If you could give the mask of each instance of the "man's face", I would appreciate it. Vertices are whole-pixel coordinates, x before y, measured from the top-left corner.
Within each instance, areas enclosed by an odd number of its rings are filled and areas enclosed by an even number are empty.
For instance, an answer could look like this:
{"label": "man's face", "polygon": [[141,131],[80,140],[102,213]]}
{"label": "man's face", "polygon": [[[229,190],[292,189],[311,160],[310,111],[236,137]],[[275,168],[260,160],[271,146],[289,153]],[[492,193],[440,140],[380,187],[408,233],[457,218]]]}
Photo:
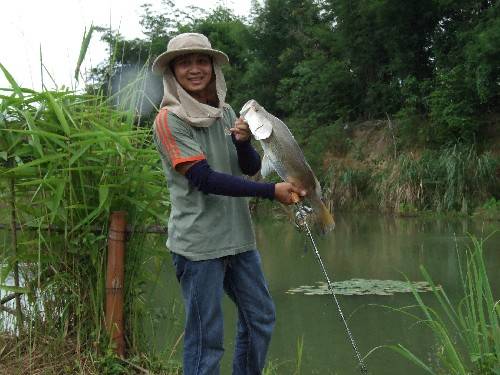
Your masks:
{"label": "man's face", "polygon": [[175,76],[180,85],[190,94],[201,94],[206,89],[210,82],[212,77],[212,63],[210,57],[207,55],[199,53],[191,53],[193,54],[188,54],[177,57],[174,61],[173,66]]}

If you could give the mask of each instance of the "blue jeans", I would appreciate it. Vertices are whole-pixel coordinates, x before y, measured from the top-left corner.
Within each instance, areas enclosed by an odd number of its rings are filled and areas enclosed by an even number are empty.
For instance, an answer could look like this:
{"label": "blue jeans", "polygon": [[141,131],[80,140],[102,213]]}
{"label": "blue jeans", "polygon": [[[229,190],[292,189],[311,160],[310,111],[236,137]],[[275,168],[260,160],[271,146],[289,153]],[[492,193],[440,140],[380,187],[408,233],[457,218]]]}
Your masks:
{"label": "blue jeans", "polygon": [[181,285],[186,314],[183,361],[184,367],[184,375],[218,375],[220,371],[220,361],[224,352],[223,343],[223,323],[222,298],[223,290],[238,307],[238,321],[233,368],[233,375],[248,375],[261,374],[265,363],[265,359],[275,320],[275,309],[262,270],[260,257],[258,251],[253,250],[231,256],[201,261],[191,261],[181,255],[173,254],[173,260],[176,270],[176,275]]}

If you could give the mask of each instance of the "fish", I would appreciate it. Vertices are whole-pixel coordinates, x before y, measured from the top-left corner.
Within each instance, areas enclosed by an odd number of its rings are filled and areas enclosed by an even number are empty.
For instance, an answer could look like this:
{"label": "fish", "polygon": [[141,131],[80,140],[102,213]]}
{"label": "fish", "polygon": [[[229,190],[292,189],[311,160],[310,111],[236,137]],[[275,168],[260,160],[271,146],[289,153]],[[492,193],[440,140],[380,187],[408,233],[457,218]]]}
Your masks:
{"label": "fish", "polygon": [[324,234],[334,229],[335,223],[333,216],[322,200],[322,192],[320,184],[313,172],[296,140],[284,122],[268,112],[252,98],[244,104],[240,112],[241,117],[247,123],[254,138],[259,141],[262,146],[264,154],[262,161],[261,173],[264,178],[275,171],[283,181],[288,182],[307,192],[305,199],[310,203],[312,210],[312,219],[315,228]]}

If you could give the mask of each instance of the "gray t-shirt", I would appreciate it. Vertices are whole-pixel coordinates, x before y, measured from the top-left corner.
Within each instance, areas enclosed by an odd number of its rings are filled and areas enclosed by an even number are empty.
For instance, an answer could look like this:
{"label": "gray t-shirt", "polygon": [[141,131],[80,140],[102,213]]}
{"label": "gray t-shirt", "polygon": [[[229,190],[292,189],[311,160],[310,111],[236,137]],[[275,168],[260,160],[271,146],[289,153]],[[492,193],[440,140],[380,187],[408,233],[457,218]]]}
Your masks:
{"label": "gray t-shirt", "polygon": [[237,116],[228,105],[224,110],[223,118],[217,120],[210,127],[197,127],[191,126],[169,111],[165,107],[160,110],[154,122],[154,139],[162,161],[169,189],[171,202],[171,210],[168,226],[167,248],[171,251],[184,256],[191,260],[207,260],[235,254],[257,248],[248,205],[248,197],[232,197],[202,193],[197,188],[190,185],[186,177],[176,171],[175,167],[180,163],[206,159],[211,168],[216,171],[237,176],[242,176],[238,161],[236,149],[228,132],[228,128],[232,128]]}

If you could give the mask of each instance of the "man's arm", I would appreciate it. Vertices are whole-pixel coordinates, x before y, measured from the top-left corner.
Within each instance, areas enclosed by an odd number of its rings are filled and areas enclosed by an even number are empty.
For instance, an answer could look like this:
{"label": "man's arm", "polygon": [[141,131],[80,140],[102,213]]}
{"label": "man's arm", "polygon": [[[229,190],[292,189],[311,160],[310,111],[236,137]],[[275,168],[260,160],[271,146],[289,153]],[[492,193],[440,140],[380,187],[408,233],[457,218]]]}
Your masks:
{"label": "man's arm", "polygon": [[201,161],[178,164],[176,170],[180,173],[184,175],[189,181],[194,186],[204,193],[238,197],[259,197],[271,199],[275,199],[282,203],[287,205],[295,203],[295,196],[305,196],[306,192],[302,191],[291,184],[286,182],[274,184],[270,183],[262,183],[250,181],[237,176],[213,171],[205,159]]}
{"label": "man's arm", "polygon": [[236,141],[233,135],[233,142],[236,148],[238,160],[238,163],[242,172],[243,173],[249,176],[255,175],[261,168],[261,160],[260,156],[254,148],[249,140],[242,142]]}
{"label": "man's arm", "polygon": [[230,129],[233,143],[235,146],[237,151],[238,161],[241,171],[245,174],[251,176],[255,175],[261,169],[261,161],[260,156],[253,147],[251,143],[251,133],[248,125],[242,118],[238,118],[235,122],[233,128]]}

